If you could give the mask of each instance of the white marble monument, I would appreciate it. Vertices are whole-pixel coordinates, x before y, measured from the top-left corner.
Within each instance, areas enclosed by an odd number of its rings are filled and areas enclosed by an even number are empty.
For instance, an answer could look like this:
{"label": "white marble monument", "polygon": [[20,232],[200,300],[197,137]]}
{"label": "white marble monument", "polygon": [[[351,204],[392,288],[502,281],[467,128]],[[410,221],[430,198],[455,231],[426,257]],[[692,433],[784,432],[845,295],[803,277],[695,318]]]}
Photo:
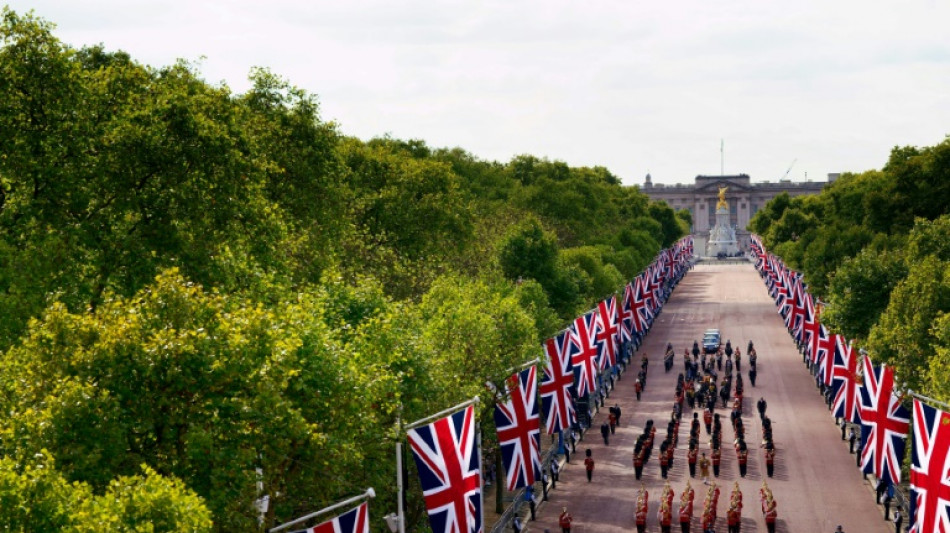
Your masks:
{"label": "white marble monument", "polygon": [[733,256],[737,255],[739,251],[735,229],[730,226],[730,211],[728,203],[725,198],[725,194],[728,189],[726,186],[719,189],[719,200],[716,207],[715,218],[715,225],[710,231],[709,237],[706,248],[706,256],[715,257],[721,254],[729,256]]}

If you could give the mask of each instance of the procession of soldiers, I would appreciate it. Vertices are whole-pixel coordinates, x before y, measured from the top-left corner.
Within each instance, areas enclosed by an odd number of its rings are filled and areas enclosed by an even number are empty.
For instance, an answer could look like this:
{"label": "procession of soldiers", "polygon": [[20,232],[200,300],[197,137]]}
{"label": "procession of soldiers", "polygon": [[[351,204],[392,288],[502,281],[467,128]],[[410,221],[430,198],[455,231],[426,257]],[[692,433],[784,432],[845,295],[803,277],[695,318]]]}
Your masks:
{"label": "procession of soldiers", "polygon": [[[749,438],[743,418],[745,411],[745,381],[742,373],[744,365],[752,387],[758,371],[756,350],[752,341],[747,342],[745,362],[740,349],[728,341],[708,354],[697,342],[682,352],[683,370],[676,377],[669,414],[665,430],[652,418],[646,419],[632,449],[633,482],[641,483],[635,503],[632,507],[631,520],[638,532],[647,532],[652,524],[664,533],[671,531],[673,523],[679,523],[682,532],[689,533],[694,526],[694,491],[690,481],[702,482],[707,490],[697,522],[701,533],[714,531],[719,509],[720,479],[724,475],[723,462],[733,462],[723,454],[724,413],[728,412],[737,469],[730,471],[742,478],[747,477],[750,455],[760,448],[767,477],[773,477],[776,451],[771,421],[767,414],[767,402],[763,395],[753,401],[761,424],[762,439]],[[674,505],[674,490],[670,480],[676,457],[680,428],[685,414],[687,418],[688,435],[686,461],[688,476],[678,505]],[[726,524],[730,533],[741,532],[742,493],[736,480],[726,506]],[[652,477],[644,473],[658,468],[659,479],[664,483],[652,521],[649,511],[649,494],[643,480]],[[777,504],[767,484],[763,481],[762,512],[769,529],[773,528],[777,511]],[[645,388],[649,366],[649,357],[643,353],[634,388],[638,401]],[[619,423],[619,407],[610,407],[610,415],[601,429],[605,445]],[[672,343],[668,343],[663,359],[665,374],[673,371],[676,352]]]}

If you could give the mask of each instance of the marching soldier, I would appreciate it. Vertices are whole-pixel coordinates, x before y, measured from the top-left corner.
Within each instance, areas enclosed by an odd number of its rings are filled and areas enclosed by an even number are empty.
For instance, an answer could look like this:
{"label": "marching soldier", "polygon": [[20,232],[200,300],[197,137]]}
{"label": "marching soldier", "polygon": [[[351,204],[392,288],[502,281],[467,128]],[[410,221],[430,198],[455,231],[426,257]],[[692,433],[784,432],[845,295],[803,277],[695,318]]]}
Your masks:
{"label": "marching soldier", "polygon": [[661,476],[663,479],[667,479],[668,461],[668,457],[667,450],[669,446],[669,440],[664,440],[660,446],[659,462],[661,471]]}
{"label": "marching soldier", "polygon": [[727,514],[727,524],[729,527],[729,533],[739,533],[741,524],[742,494],[738,482],[735,482],[730,498],[730,508]]}
{"label": "marching soldier", "polygon": [[688,463],[689,473],[690,477],[695,477],[696,473],[696,465],[698,457],[698,451],[697,447],[691,442],[688,452]]}
{"label": "marching soldier", "polygon": [[774,444],[770,441],[768,441],[765,446],[765,458],[767,473],[768,477],[773,477],[774,471],[775,449]]}
{"label": "marching soldier", "polygon": [[770,494],[766,504],[765,519],[766,524],[768,533],[775,533],[776,524],[777,516],[776,503],[774,499],[773,500]]}
{"label": "marching soldier", "polygon": [[733,502],[727,512],[727,524],[729,533],[739,533],[740,530],[741,516],[740,512],[737,506]]}
{"label": "marching soldier", "polygon": [[689,533],[693,510],[693,506],[694,492],[687,480],[686,487],[682,493],[679,511],[679,516],[682,533]]}
{"label": "marching soldier", "polygon": [[644,461],[644,451],[642,450],[639,452],[634,452],[633,463],[635,470],[635,478],[640,481],[643,469]]}
{"label": "marching soldier", "polygon": [[747,446],[744,440],[740,440],[737,446],[737,459],[739,467],[740,476],[744,478],[747,472],[748,455],[748,451]]}
{"label": "marching soldier", "polygon": [[635,520],[637,531],[639,533],[645,533],[648,507],[648,492],[642,484],[638,494],[636,509]]}
{"label": "marching soldier", "polygon": [[676,439],[675,437],[676,433],[672,433],[674,434],[670,438],[670,444],[667,449],[667,464],[669,469],[673,468],[674,457],[674,453],[676,448]]}
{"label": "marching soldier", "polygon": [[712,463],[714,476],[718,478],[719,477],[721,460],[721,454],[722,456],[721,448],[717,446],[712,451]]}
{"label": "marching soldier", "polygon": [[562,512],[559,517],[559,525],[562,529],[562,533],[571,533],[572,522],[573,520],[572,515],[568,512],[567,507],[562,507]]}
{"label": "marching soldier", "polygon": [[662,533],[671,533],[672,513],[669,503],[664,500],[661,504],[658,513],[658,521],[659,521]]}

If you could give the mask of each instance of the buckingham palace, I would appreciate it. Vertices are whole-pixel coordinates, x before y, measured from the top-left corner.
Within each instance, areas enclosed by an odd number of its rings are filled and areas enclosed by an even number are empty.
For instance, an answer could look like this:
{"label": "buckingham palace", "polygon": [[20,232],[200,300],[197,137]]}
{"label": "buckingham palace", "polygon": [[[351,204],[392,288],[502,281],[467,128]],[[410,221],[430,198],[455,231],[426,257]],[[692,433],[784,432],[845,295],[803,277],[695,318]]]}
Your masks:
{"label": "buckingham palace", "polygon": [[720,187],[727,187],[726,197],[730,212],[730,222],[735,231],[741,247],[748,247],[749,233],[746,228],[752,216],[769,201],[785,191],[791,196],[820,193],[823,188],[837,178],[839,174],[828,174],[828,181],[816,181],[796,182],[785,179],[772,182],[766,181],[752,182],[748,174],[712,176],[697,175],[694,183],[670,185],[652,183],[652,177],[648,174],[640,190],[652,200],[664,200],[675,210],[686,209],[691,213],[693,221],[692,231],[694,238],[703,241],[715,223],[715,212]]}

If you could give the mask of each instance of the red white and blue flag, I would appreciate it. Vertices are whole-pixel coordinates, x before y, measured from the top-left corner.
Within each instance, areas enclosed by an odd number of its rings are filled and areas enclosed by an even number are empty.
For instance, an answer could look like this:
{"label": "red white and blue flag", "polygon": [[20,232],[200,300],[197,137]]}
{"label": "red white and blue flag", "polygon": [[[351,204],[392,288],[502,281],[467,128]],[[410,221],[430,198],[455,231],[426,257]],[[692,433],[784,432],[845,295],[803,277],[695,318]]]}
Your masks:
{"label": "red white and blue flag", "polygon": [[803,337],[803,328],[807,312],[804,285],[800,277],[794,279],[792,286],[793,304],[788,322],[794,337],[797,341],[801,341]]}
{"label": "red white and blue flag", "polygon": [[813,360],[813,353],[817,351],[817,346],[821,331],[820,332],[821,325],[813,297],[807,291],[805,294],[805,316],[803,322],[803,328],[802,340],[805,344],[806,349],[806,353],[810,360]]}
{"label": "red white and blue flag", "polygon": [[597,331],[595,337],[597,343],[600,363],[600,367],[604,369],[612,367],[616,364],[616,360],[619,349],[619,329],[617,307],[616,303],[617,299],[615,295],[599,302],[597,312]]}
{"label": "red white and blue flag", "polygon": [[494,415],[498,440],[501,450],[504,469],[506,473],[508,491],[534,484],[541,476],[540,445],[540,422],[537,398],[538,392],[536,367],[532,366],[509,377],[506,386],[509,401],[496,403]]}
{"label": "red white and blue flag", "polygon": [[415,460],[433,533],[479,533],[483,531],[481,477],[477,445],[474,407],[468,407],[430,424],[408,431],[408,438]]}
{"label": "red white and blue flag", "polygon": [[650,329],[654,314],[652,307],[652,294],[647,288],[648,283],[646,277],[646,272],[639,274],[634,281],[635,287],[634,311],[637,315],[642,327],[639,331],[643,333]]}
{"label": "red white and blue flag", "polygon": [[565,331],[553,338],[548,339],[545,344],[545,350],[547,362],[540,387],[542,402],[542,408],[546,422],[546,430],[549,435],[571,428],[576,418],[571,389],[574,385],[574,374],[572,364],[572,350],[574,346],[570,339],[569,333]]}
{"label": "red white and blue flag", "polygon": [[572,363],[577,379],[577,396],[583,396],[594,391],[596,384],[595,380],[598,367],[598,351],[595,338],[596,332],[596,316],[594,312],[589,312],[584,315],[575,319],[574,323],[570,330],[571,340],[576,347],[572,351]]}
{"label": "red white and blue flag", "polygon": [[873,367],[869,355],[864,358],[864,384],[861,388],[860,416],[862,427],[862,452],[861,461],[863,473],[872,473],[878,478],[895,485],[900,482],[901,467],[905,448],[905,439],[909,429],[909,412],[901,403],[901,399],[893,393],[894,378],[893,369],[883,365]]}
{"label": "red white and blue flag", "polygon": [[845,344],[845,338],[839,335],[835,346],[833,374],[832,378],[834,387],[833,416],[846,419],[851,422],[856,423],[860,421],[858,406],[858,393],[856,376],[857,368],[857,359],[854,355],[851,344]]}
{"label": "red white and blue flag", "polygon": [[914,438],[910,476],[910,489],[911,487],[909,533],[950,533],[950,413],[929,406],[915,399],[914,404]]}
{"label": "red white and blue flag", "polygon": [[293,533],[370,533],[368,511],[368,504],[364,501],[362,504],[350,511],[331,520],[305,530],[299,530]]}
{"label": "red white and blue flag", "polygon": [[822,380],[826,385],[830,385],[831,368],[833,364],[833,357],[836,335],[830,333],[822,324],[819,329],[819,334],[814,344],[814,350],[812,353],[812,363],[818,366],[818,371],[822,376]]}
{"label": "red white and blue flag", "polygon": [[635,333],[641,330],[636,323],[638,319],[634,310],[633,302],[635,298],[634,293],[634,285],[632,282],[625,285],[624,292],[621,303],[620,316],[620,326],[621,342],[627,342],[633,340]]}
{"label": "red white and blue flag", "polygon": [[645,316],[647,320],[648,325],[652,324],[652,320],[659,303],[654,292],[654,287],[651,280],[652,276],[650,272],[650,267],[638,276],[638,289],[640,298],[645,304],[644,308],[646,312]]}

